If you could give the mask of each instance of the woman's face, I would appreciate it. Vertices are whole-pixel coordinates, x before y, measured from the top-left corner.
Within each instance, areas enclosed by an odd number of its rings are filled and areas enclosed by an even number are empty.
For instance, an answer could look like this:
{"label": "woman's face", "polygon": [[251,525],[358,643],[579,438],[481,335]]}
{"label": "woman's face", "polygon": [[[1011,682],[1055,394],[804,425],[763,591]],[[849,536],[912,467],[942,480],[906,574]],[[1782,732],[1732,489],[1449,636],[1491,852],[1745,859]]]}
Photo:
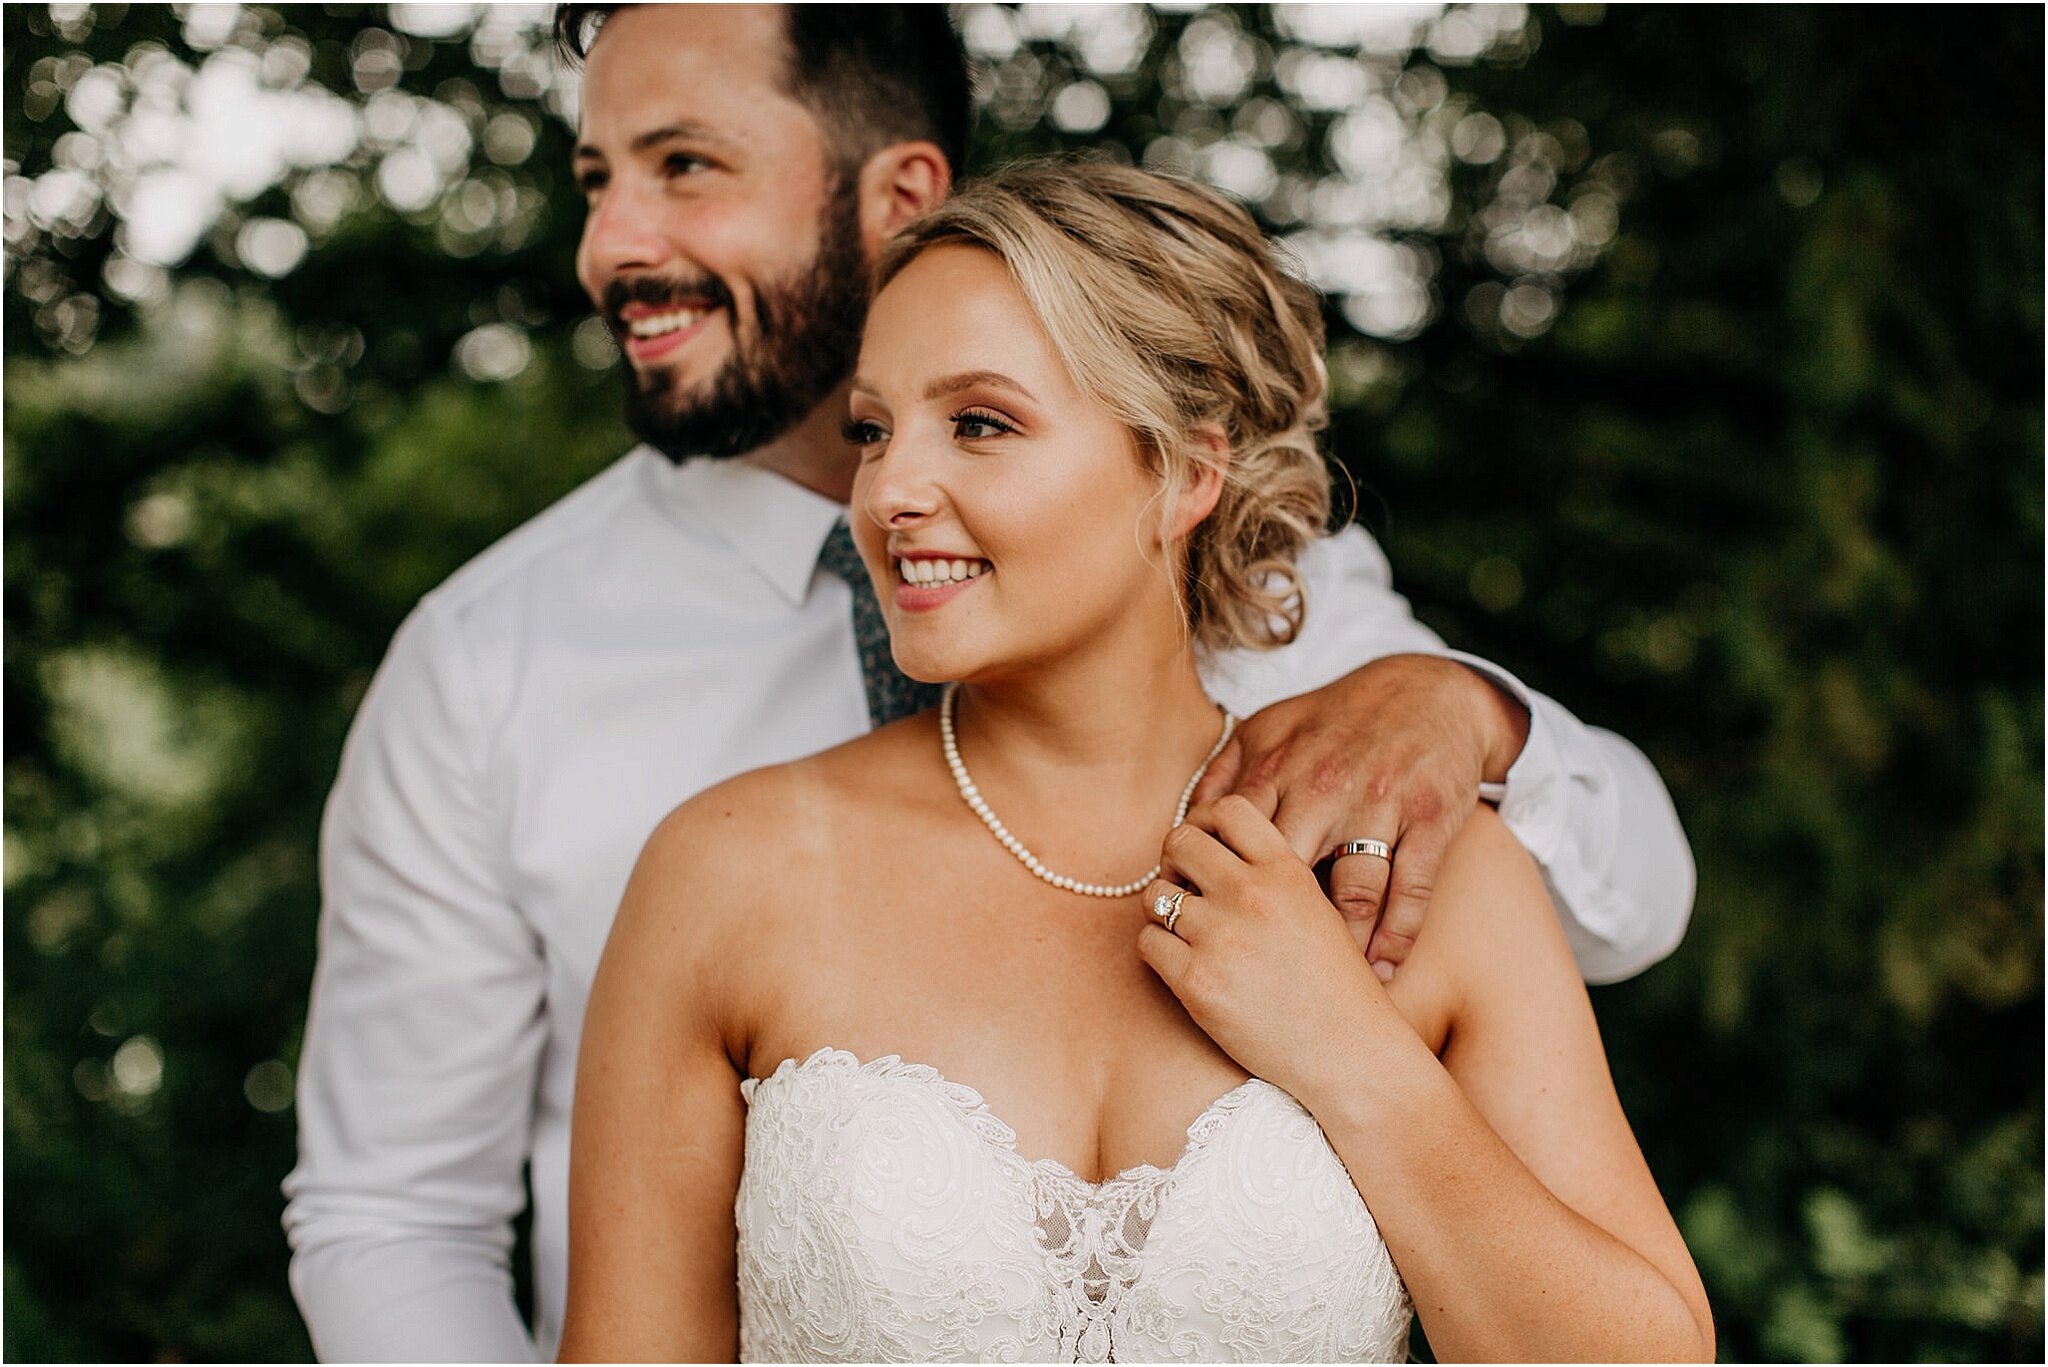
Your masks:
{"label": "woman's face", "polygon": [[948,244],[924,252],[890,282],[871,305],[850,404],[849,436],[861,449],[851,502],[854,535],[876,583],[899,667],[916,679],[995,681],[1085,647],[1132,649],[1153,635],[1180,632],[1171,557],[1160,542],[1157,478],[1143,470],[1129,429],[1076,386],[1004,263],[986,250]]}

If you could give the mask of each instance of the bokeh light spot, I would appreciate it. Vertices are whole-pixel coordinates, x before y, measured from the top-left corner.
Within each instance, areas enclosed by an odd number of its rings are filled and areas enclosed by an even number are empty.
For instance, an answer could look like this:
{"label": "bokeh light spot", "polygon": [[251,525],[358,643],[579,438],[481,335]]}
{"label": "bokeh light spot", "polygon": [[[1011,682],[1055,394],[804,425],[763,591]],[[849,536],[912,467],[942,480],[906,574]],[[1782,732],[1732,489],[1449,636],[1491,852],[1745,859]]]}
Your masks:
{"label": "bokeh light spot", "polygon": [[537,130],[530,119],[515,111],[507,111],[494,115],[484,131],[484,150],[491,161],[502,166],[520,165],[532,154],[537,142]]}
{"label": "bokeh light spot", "polygon": [[1111,102],[1107,92],[1099,83],[1089,80],[1070,83],[1061,90],[1052,103],[1050,113],[1055,125],[1067,133],[1092,133],[1102,128],[1111,114]]}
{"label": "bokeh light spot", "polygon": [[1460,159],[1471,164],[1484,165],[1494,162],[1506,149],[1506,135],[1499,121],[1486,112],[1474,112],[1461,119],[1453,129],[1451,137],[1451,149]]}
{"label": "bokeh light spot", "polygon": [[1796,208],[1806,208],[1819,199],[1823,186],[1823,179],[1819,165],[1809,158],[1795,157],[1783,161],[1776,169],[1774,177],[1777,190],[1787,204]]}
{"label": "bokeh light spot", "polygon": [[112,1081],[116,1090],[129,1097],[140,1098],[154,1094],[162,1085],[164,1066],[163,1052],[155,1040],[146,1035],[137,1035],[124,1042],[116,1051],[111,1062]]}
{"label": "bokeh light spot", "polygon": [[169,491],[160,491],[144,497],[130,508],[125,526],[131,542],[144,549],[161,550],[176,546],[185,540],[192,529],[194,519],[190,500],[181,494]]}
{"label": "bokeh light spot", "polygon": [[252,1067],[245,1076],[243,1087],[245,1098],[254,1109],[266,1113],[278,1113],[292,1106],[294,1077],[291,1069],[281,1061],[273,1059],[261,1062]]}
{"label": "bokeh light spot", "polygon": [[1522,572],[1514,561],[1502,556],[1491,556],[1474,563],[1468,575],[1468,588],[1475,603],[1489,612],[1505,613],[1519,605],[1524,595],[1525,587]]}
{"label": "bokeh light spot", "polygon": [[603,319],[593,315],[585,318],[576,325],[571,336],[571,350],[575,361],[589,369],[602,371],[609,368],[618,361],[620,353],[616,342]]}
{"label": "bokeh light spot", "polygon": [[109,1096],[110,1082],[106,1065],[99,1058],[80,1059],[71,1072],[74,1087],[81,1097],[91,1102],[102,1102]]}
{"label": "bokeh light spot", "polygon": [[265,276],[276,278],[289,274],[304,257],[308,247],[307,234],[297,223],[274,218],[253,218],[243,225],[236,238],[236,253],[244,265]]}
{"label": "bokeh light spot", "polygon": [[1500,301],[1500,321],[1508,330],[1521,337],[1533,338],[1547,331],[1557,314],[1557,298],[1551,290],[1532,282],[1522,282],[1507,290]]}
{"label": "bokeh light spot", "polygon": [[457,365],[470,378],[483,382],[500,382],[510,379],[525,370],[531,358],[531,346],[524,331],[505,323],[494,323],[475,328],[456,343],[454,354]]}

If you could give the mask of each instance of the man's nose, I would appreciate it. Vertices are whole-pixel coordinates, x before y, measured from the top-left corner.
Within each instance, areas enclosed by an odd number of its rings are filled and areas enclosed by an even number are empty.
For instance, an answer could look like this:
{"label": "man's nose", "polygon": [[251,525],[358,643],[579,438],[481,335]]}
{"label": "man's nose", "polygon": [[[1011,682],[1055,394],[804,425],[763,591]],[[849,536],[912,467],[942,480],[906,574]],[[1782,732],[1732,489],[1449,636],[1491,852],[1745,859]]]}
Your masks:
{"label": "man's nose", "polygon": [[591,209],[586,219],[578,256],[584,284],[594,296],[600,294],[605,284],[626,272],[660,269],[672,254],[661,224],[658,207],[623,183],[609,189]]}

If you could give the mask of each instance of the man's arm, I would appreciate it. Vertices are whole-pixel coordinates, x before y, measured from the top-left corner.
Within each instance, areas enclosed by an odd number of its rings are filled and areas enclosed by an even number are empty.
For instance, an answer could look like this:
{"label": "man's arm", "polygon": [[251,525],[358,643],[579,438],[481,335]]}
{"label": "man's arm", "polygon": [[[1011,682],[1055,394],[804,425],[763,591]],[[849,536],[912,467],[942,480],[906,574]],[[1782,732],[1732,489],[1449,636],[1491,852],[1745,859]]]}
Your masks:
{"label": "man's arm", "polygon": [[743,1171],[747,1113],[742,1077],[727,1048],[729,1003],[750,943],[759,943],[760,916],[732,913],[754,902],[743,890],[761,875],[752,867],[783,833],[780,820],[763,820],[756,796],[777,786],[750,776],[713,790],[672,813],[650,838],[629,881],[593,985],[582,1039],[575,1093],[570,1191],[570,1272],[559,1358],[563,1362],[719,1362],[739,1360],[736,1200]]}
{"label": "man's arm", "polygon": [[284,1183],[292,1286],[320,1357],[329,1360],[533,1360],[535,1351],[513,1301],[511,1220],[520,1212],[538,1060],[545,1038],[543,961],[539,944],[501,888],[479,758],[482,747],[474,676],[447,622],[429,604],[402,626],[354,724],[323,824],[320,945],[298,1085],[300,1163]]}
{"label": "man's arm", "polygon": [[1219,670],[1231,695],[1272,704],[1246,722],[1196,794],[1199,801],[1240,790],[1262,805],[1302,857],[1316,863],[1347,839],[1375,838],[1395,847],[1392,861],[1357,854],[1336,861],[1330,890],[1386,973],[1404,958],[1419,929],[1441,856],[1477,803],[1480,783],[1493,781],[1502,818],[1543,870],[1583,974],[1592,982],[1614,982],[1642,971],[1675,949],[1689,920],[1694,884],[1692,855],[1661,779],[1637,749],[1619,735],[1585,725],[1562,706],[1485,661],[1447,650],[1393,589],[1386,557],[1363,530],[1353,526],[1311,548],[1303,563],[1309,614],[1300,640],[1268,657],[1235,657]]}

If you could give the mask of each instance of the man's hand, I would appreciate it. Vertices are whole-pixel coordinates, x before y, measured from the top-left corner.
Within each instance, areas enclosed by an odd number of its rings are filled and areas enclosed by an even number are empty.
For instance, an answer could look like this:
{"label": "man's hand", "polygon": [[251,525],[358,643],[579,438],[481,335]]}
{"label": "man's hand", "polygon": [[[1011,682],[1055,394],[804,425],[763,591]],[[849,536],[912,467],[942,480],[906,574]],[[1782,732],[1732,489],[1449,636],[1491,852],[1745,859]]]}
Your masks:
{"label": "man's hand", "polygon": [[1301,860],[1317,865],[1347,840],[1376,839],[1394,848],[1391,862],[1365,853],[1336,859],[1329,876],[1330,896],[1383,981],[1405,959],[1421,927],[1443,854],[1478,802],[1479,783],[1502,781],[1527,738],[1529,719],[1521,705],[1462,663],[1431,656],[1399,655],[1381,658],[1313,693],[1276,703],[1243,722],[1194,795],[1199,804],[1235,791],[1249,798],[1275,825]]}

